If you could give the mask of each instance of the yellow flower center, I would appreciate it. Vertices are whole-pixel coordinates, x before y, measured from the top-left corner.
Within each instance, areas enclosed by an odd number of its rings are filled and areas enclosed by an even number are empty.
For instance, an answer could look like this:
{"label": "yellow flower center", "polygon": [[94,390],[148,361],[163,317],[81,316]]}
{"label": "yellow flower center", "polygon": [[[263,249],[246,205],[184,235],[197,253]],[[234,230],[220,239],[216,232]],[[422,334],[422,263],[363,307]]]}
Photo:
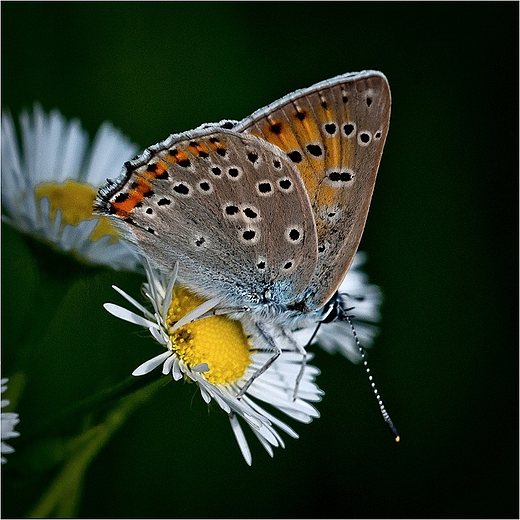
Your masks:
{"label": "yellow flower center", "polygon": [[[207,381],[212,384],[228,384],[236,381],[244,375],[251,362],[252,347],[239,321],[232,320],[225,316],[214,316],[195,321],[176,330],[170,335],[174,351],[187,365],[193,367],[205,362],[209,367],[209,371],[203,373]],[[167,322],[168,327],[173,324],[204,301],[185,288],[176,286],[173,290],[171,303],[168,311]]]}
{"label": "yellow flower center", "polygon": [[41,183],[35,189],[35,194],[38,199],[46,197],[50,200],[50,215],[53,220],[57,210],[60,209],[62,216],[62,225],[69,224],[75,226],[82,221],[94,218],[98,219],[98,224],[90,236],[90,240],[94,241],[105,235],[111,235],[115,241],[118,235],[106,217],[93,215],[93,203],[97,192],[91,185],[68,180],[61,184],[51,183]]}

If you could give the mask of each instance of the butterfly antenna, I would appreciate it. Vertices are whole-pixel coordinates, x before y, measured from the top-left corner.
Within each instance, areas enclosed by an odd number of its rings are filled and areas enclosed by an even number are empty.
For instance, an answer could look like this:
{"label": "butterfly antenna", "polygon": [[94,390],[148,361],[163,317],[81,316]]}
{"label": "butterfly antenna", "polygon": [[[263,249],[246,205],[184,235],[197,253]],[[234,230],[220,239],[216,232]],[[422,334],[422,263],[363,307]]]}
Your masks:
{"label": "butterfly antenna", "polygon": [[393,436],[396,442],[400,442],[400,437],[397,430],[392,421],[385,407],[378,390],[377,389],[373,380],[365,353],[365,349],[361,345],[354,327],[350,316],[345,313],[342,317],[348,321],[352,330],[355,341],[363,361],[363,364],[380,409],[381,413]]}

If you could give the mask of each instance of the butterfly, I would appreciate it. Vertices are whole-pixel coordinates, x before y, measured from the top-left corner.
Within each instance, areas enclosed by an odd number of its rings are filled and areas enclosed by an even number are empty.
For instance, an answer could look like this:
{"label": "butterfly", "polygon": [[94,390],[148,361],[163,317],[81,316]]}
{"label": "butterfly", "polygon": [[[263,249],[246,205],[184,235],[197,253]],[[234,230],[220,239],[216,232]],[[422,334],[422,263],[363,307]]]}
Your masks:
{"label": "butterfly", "polygon": [[169,272],[178,264],[178,278],[182,284],[210,301],[204,310],[214,307],[222,312],[243,312],[249,315],[274,353],[271,362],[252,378],[258,377],[276,358],[278,349],[268,326],[293,324],[312,316],[318,321],[329,321],[342,315],[342,304],[337,291],[351,264],[361,239],[389,126],[391,99],[388,81],[380,71],[344,74],[292,93],[255,112],[241,121],[227,120],[203,125],[191,131],[175,134],[145,150],[143,154],[124,164],[122,173],[116,181],[109,180],[100,190],[95,203],[95,213],[107,216],[154,266]]}

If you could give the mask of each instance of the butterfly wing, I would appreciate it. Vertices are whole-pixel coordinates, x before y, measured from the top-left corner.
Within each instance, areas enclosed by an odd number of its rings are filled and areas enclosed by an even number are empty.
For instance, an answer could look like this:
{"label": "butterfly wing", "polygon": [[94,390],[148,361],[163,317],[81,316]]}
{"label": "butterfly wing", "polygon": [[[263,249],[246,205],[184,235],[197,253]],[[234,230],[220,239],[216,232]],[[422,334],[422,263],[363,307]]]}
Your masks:
{"label": "butterfly wing", "polygon": [[318,242],[318,265],[300,306],[309,310],[319,309],[333,296],[348,270],[357,250],[366,221],[380,161],[389,125],[391,99],[388,83],[383,74],[372,70],[360,73],[349,73],[320,83],[306,89],[297,91],[256,112],[236,125],[234,130],[255,135],[275,145],[285,152],[300,172],[310,198],[316,223]]}
{"label": "butterfly wing", "polygon": [[206,297],[220,296],[230,306],[272,302],[285,306],[304,290],[316,268],[317,256],[317,241],[313,214],[305,187],[297,170],[287,156],[274,146],[251,135],[241,134],[210,126],[187,133],[170,136],[167,140],[151,147],[140,157],[125,164],[122,176],[115,182],[110,182],[101,189],[96,202],[96,212],[110,217],[129,239],[133,241],[156,266],[169,271],[179,261],[179,279],[189,288]]}

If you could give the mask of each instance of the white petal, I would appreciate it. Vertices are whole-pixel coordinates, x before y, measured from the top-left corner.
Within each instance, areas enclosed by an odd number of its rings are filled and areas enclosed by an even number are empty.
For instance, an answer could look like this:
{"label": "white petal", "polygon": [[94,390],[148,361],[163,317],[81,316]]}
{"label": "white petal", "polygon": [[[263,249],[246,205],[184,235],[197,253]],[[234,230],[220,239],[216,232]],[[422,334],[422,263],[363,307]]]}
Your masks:
{"label": "white petal", "polygon": [[201,395],[206,404],[209,404],[211,400],[211,396],[206,390],[206,389],[201,386],[200,385],[200,389]]}
{"label": "white petal", "polygon": [[220,298],[213,298],[203,303],[188,313],[171,327],[170,332],[172,332],[177,329],[195,320],[217,305],[220,301]]}
{"label": "white petal", "polygon": [[152,314],[143,306],[140,303],[125,292],[116,286],[112,284],[112,288],[117,292],[130,303],[140,311],[151,318]]}
{"label": "white petal", "polygon": [[200,363],[199,365],[193,366],[191,368],[192,371],[201,373],[208,372],[210,369],[208,364],[206,363]]}
{"label": "white petal", "polygon": [[252,465],[252,457],[251,452],[244,434],[237,417],[234,415],[229,415],[230,423],[234,434],[242,454],[247,464],[250,466]]}
{"label": "white petal", "polygon": [[102,305],[109,313],[123,320],[139,325],[143,326],[147,328],[158,328],[157,324],[150,321],[135,313],[117,305],[110,303],[106,303]]}
{"label": "white petal", "polygon": [[163,375],[167,375],[172,369],[172,367],[176,359],[174,355],[171,355],[171,356],[167,358],[163,365],[162,371]]}
{"label": "white petal", "polygon": [[151,334],[156,341],[170,350],[171,350],[171,343],[169,339],[163,330],[154,325],[153,327],[149,327],[148,329]]}
{"label": "white petal", "polygon": [[274,452],[272,447],[262,435],[257,431],[253,429],[253,433],[255,434],[259,441],[267,452],[271,457],[272,459],[274,456]]}
{"label": "white petal", "polygon": [[183,376],[183,373],[180,367],[180,365],[176,357],[175,359],[172,371],[173,379],[176,381],[180,380]]}
{"label": "white petal", "polygon": [[146,374],[152,371],[170,356],[173,354],[171,352],[167,351],[145,362],[135,369],[132,373],[133,376],[138,376]]}

